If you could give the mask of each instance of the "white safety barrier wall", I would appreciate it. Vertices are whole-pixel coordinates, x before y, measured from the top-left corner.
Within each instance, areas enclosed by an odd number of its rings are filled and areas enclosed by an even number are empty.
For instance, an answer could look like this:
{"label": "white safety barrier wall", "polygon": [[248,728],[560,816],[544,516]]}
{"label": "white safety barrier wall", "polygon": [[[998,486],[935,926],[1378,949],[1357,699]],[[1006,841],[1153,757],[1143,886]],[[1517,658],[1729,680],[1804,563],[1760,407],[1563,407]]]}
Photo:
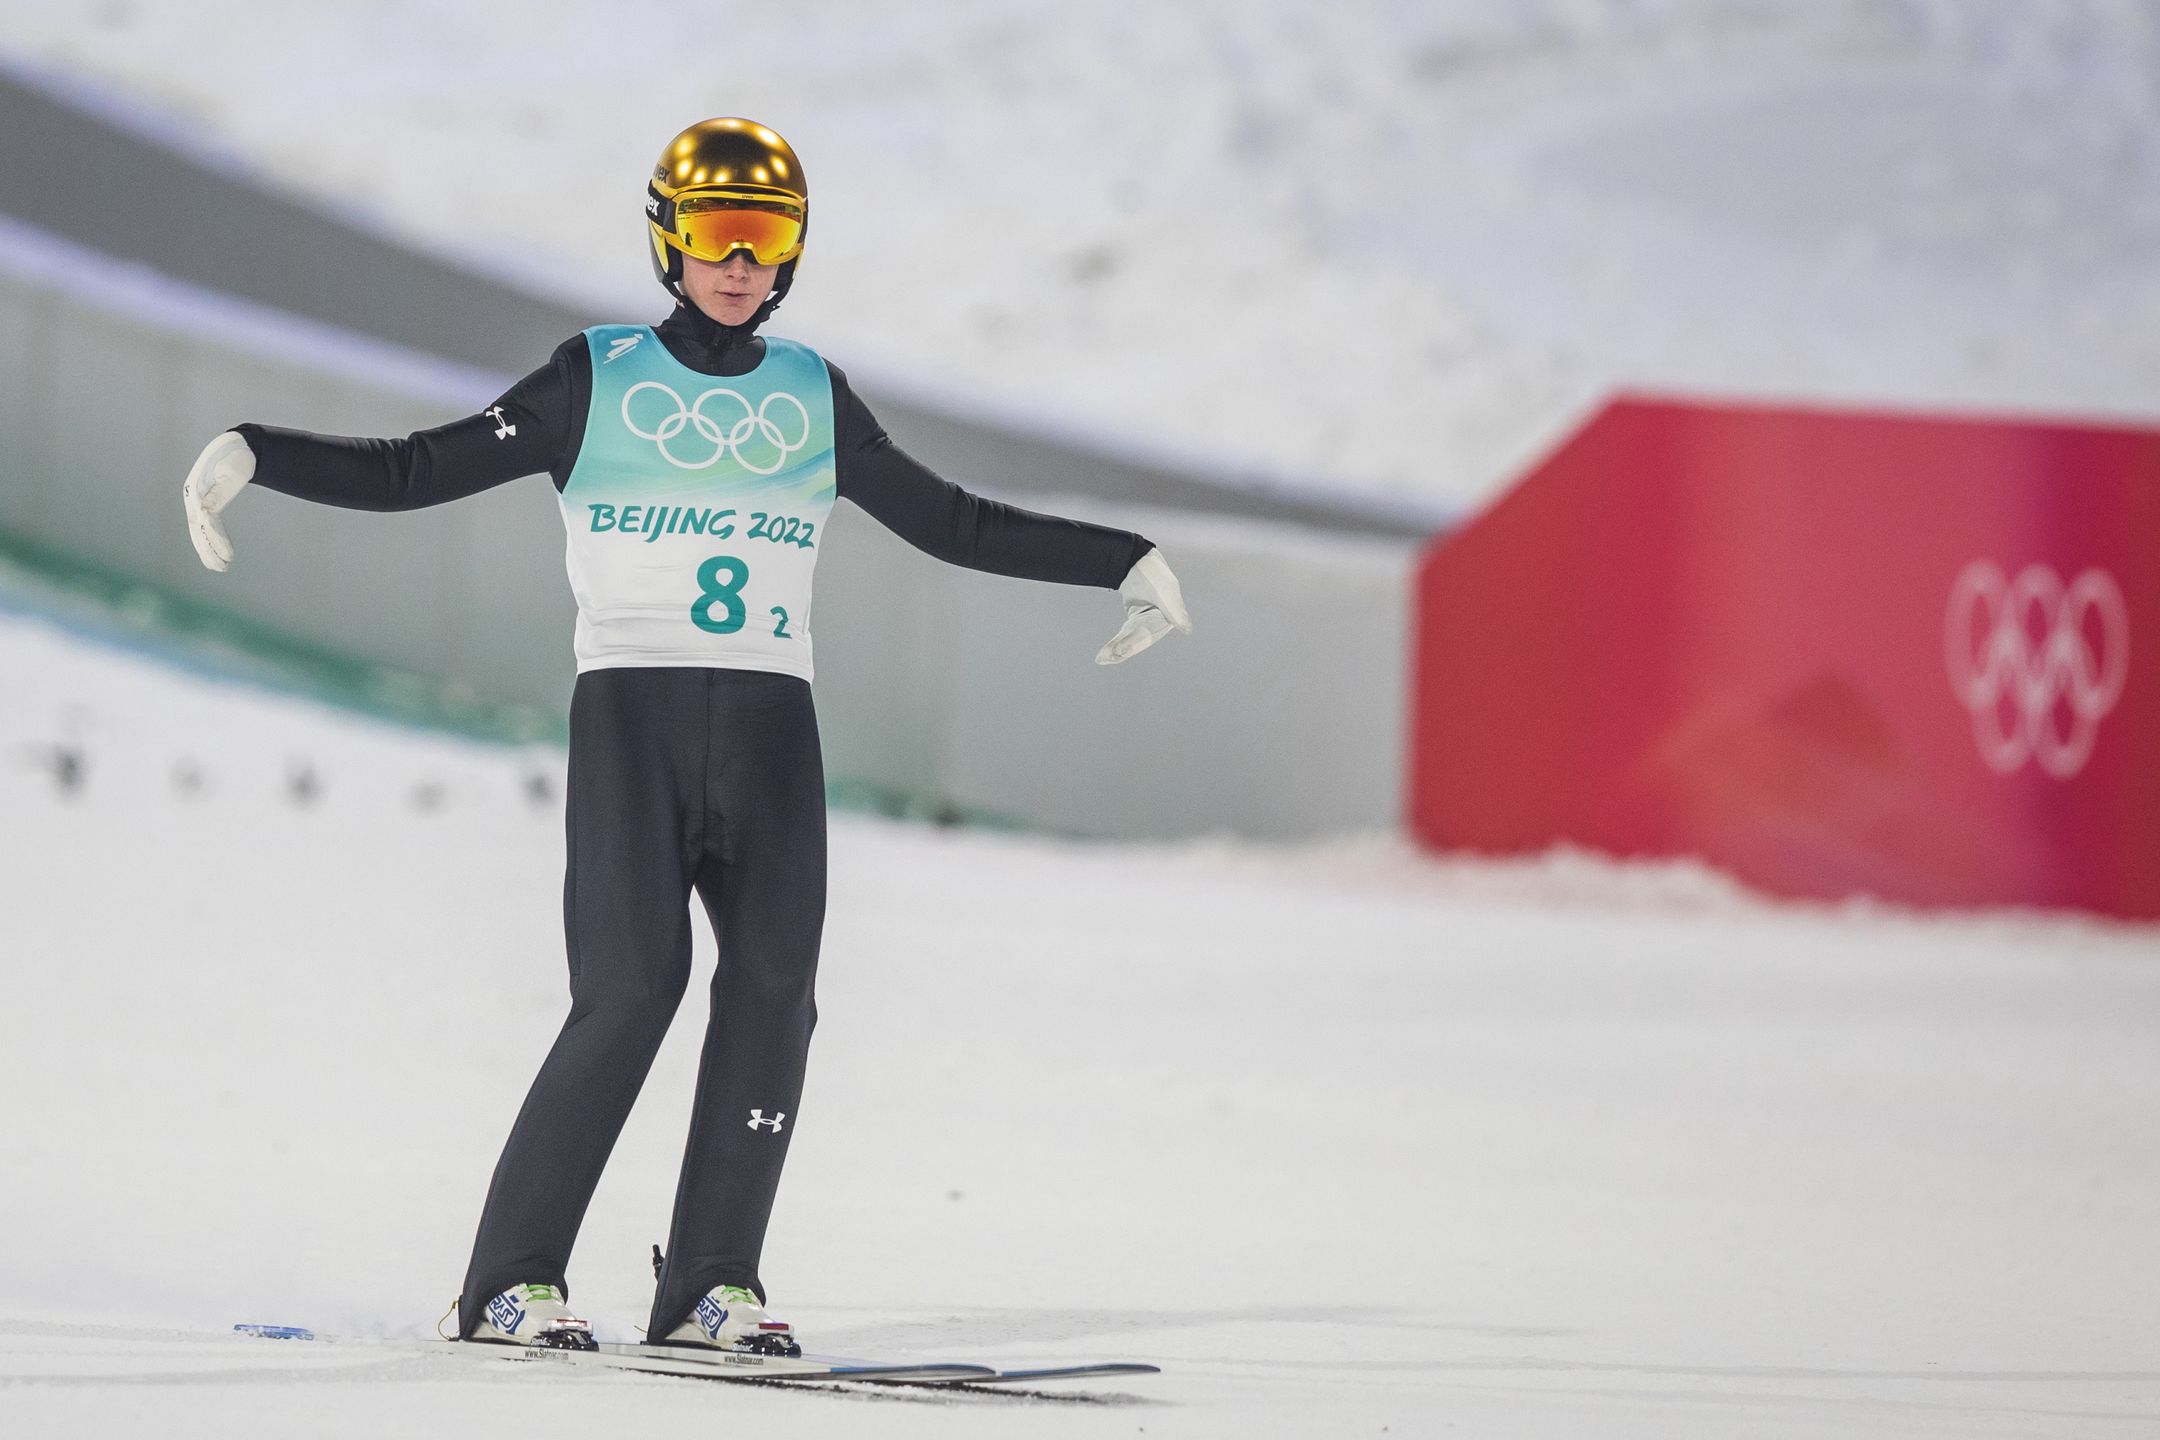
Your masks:
{"label": "white safety barrier wall", "polygon": [[477,692],[557,709],[568,691],[559,674],[572,605],[563,584],[545,584],[538,555],[560,560],[561,536],[545,480],[513,486],[440,510],[389,516],[317,507],[266,491],[245,494],[228,516],[237,562],[222,576],[202,569],[184,531],[179,486],[194,455],[221,428],[249,419],[361,436],[403,434],[486,404],[499,388],[496,378],[177,284],[0,219],[0,527],[10,535],[209,605],[228,607],[341,654],[426,674],[467,677]]}
{"label": "white safety barrier wall", "polygon": [[[1412,542],[1315,536],[1293,526],[1027,494],[1015,503],[1137,529],[1160,544],[1178,569],[1199,628],[1119,667],[1096,667],[1092,655],[1123,617],[1114,593],[1026,583],[958,570],[921,556],[849,505],[837,508],[817,577],[817,689],[829,778],[962,815],[989,815],[1065,832],[1129,838],[1221,833],[1287,838],[1395,822],[1401,808]],[[190,599],[227,608],[342,655],[453,681],[477,697],[563,710],[574,678],[561,527],[549,481],[537,477],[437,509],[393,515],[338,511],[267,492],[247,493],[228,515],[237,561],[221,576],[200,567],[181,524],[179,484],[191,457],[219,428],[248,419],[343,434],[400,435],[488,404],[508,381],[124,267],[32,229],[0,219],[0,532]]]}
{"label": "white safety barrier wall", "polygon": [[1321,537],[1271,523],[1142,510],[1074,499],[1040,508],[1138,530],[1161,546],[1178,573],[1196,627],[1118,666],[1098,666],[1092,657],[1124,616],[1114,592],[1030,584],[934,564],[850,507],[818,574],[818,691],[832,773],[878,776],[902,790],[1068,832],[1164,838],[1214,832],[1285,838],[1393,823],[1399,813],[1403,772],[1411,547],[1390,541]]}

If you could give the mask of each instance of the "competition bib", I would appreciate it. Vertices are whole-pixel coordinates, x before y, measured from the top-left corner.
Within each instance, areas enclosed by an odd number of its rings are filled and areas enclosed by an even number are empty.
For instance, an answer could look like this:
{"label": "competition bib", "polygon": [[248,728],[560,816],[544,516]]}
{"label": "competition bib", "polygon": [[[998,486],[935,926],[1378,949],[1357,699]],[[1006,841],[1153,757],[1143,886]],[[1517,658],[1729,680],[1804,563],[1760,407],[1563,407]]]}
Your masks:
{"label": "competition bib", "polygon": [[600,326],[584,331],[592,359],[592,395],[578,458],[559,498],[568,538],[567,569],[579,610],[574,647],[579,671],[624,665],[697,665],[768,670],[812,678],[810,612],[813,570],[836,493],[833,400],[829,374],[818,354],[800,343],[767,337],[762,363],[744,376],[708,376],[676,362],[649,326]]}

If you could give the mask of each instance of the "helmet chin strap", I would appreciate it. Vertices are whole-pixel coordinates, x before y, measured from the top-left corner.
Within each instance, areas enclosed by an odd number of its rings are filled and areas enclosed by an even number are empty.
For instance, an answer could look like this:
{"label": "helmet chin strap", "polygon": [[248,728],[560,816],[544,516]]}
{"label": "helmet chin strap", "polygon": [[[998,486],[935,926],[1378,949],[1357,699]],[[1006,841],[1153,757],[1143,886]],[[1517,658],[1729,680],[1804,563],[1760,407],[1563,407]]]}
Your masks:
{"label": "helmet chin strap", "polygon": [[773,292],[761,305],[746,324],[754,326],[762,324],[778,307],[792,286],[797,260],[789,260],[781,265],[776,276]]}

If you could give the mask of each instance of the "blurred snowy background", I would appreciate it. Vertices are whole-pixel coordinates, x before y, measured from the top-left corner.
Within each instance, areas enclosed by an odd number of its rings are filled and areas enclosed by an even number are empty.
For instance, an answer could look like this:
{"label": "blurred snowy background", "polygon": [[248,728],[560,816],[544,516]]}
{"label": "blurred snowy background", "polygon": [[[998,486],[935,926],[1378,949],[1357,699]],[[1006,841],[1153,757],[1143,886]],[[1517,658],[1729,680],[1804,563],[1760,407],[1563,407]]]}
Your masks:
{"label": "blurred snowy background", "polygon": [[743,112],[772,122],[804,155],[814,188],[813,240],[777,330],[931,392],[1322,483],[1476,505],[1614,386],[2139,417],[2160,401],[2160,9],[2142,0],[1461,0],[1457,3],[1020,3],[755,5],[537,0],[511,7],[351,0],[271,7],[252,0],[14,6],[0,31],[6,53],[116,89],[290,185],[400,236],[593,298],[627,317],[659,313],[638,220],[645,171],[685,117]]}

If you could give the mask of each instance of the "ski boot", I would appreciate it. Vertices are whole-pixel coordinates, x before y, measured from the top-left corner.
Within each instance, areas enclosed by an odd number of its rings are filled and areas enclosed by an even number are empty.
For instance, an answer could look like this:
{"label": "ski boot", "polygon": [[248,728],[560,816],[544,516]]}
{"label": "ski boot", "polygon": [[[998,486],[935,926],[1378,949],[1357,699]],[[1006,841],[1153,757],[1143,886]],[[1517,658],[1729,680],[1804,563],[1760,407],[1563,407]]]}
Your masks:
{"label": "ski boot", "polygon": [[802,1353],[789,1323],[770,1319],[754,1291],[741,1286],[725,1285],[716,1287],[699,1300],[691,1316],[662,1339],[662,1344],[690,1345],[793,1358]]}
{"label": "ski boot", "polygon": [[597,1344],[590,1323],[569,1313],[561,1291],[549,1284],[519,1284],[490,1300],[481,1322],[469,1338],[475,1341],[569,1350],[597,1350]]}

